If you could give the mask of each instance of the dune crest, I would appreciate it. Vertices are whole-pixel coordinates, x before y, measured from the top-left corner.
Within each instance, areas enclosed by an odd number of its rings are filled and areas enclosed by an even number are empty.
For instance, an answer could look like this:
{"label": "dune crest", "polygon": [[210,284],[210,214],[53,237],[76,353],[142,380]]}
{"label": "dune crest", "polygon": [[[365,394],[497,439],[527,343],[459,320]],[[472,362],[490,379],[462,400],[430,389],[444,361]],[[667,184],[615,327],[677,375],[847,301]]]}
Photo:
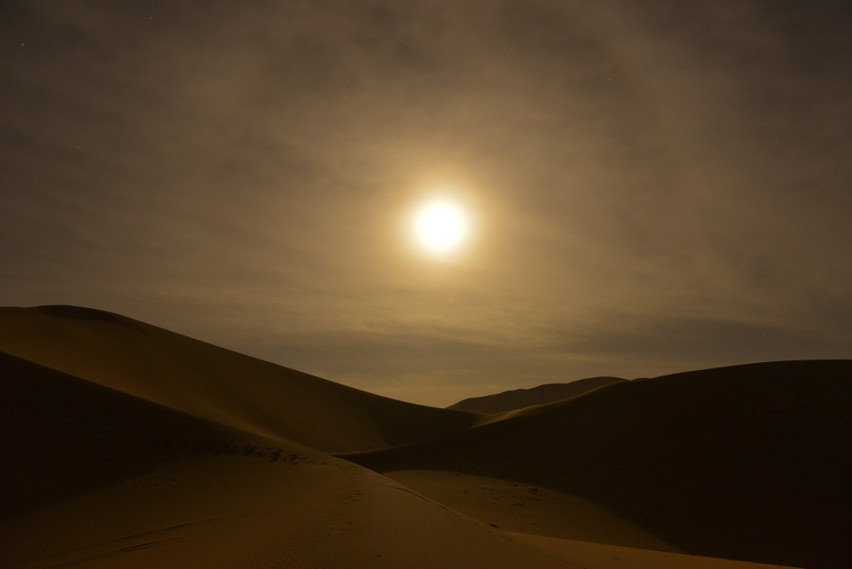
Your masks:
{"label": "dune crest", "polygon": [[581,379],[567,383],[544,384],[532,388],[507,391],[497,394],[465,399],[446,408],[477,413],[493,414],[513,411],[532,406],[550,404],[582,394],[592,390],[628,380],[621,378],[605,376]]}

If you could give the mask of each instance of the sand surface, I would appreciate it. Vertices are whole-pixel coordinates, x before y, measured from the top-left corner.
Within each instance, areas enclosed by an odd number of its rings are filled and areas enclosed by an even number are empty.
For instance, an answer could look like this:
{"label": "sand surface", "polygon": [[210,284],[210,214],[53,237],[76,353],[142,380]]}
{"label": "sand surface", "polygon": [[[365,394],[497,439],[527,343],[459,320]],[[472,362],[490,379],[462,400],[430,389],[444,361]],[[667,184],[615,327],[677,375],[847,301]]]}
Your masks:
{"label": "sand surface", "polygon": [[664,541],[619,515],[581,497],[559,490],[517,482],[509,479],[480,476],[453,471],[431,470],[404,470],[388,472],[385,475],[426,496],[455,510],[504,530],[576,540],[618,544],[631,547],[667,551],[677,551],[675,545]]}
{"label": "sand surface", "polygon": [[789,362],[697,372],[636,382],[618,382],[567,400],[494,415],[428,408],[390,400],[235,353],[120,316],[71,306],[33,309],[0,309],[0,431],[4,454],[0,474],[0,567],[458,567],[463,568],[848,566],[852,473],[844,460],[850,439],[850,362]]}

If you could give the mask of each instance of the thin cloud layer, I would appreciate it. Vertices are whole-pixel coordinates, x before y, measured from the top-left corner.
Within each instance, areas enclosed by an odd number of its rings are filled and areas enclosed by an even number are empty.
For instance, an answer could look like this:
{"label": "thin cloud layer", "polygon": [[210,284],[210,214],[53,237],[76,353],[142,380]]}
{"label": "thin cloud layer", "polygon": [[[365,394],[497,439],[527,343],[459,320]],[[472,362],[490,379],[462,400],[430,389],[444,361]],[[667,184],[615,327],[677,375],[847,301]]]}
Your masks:
{"label": "thin cloud layer", "polygon": [[[848,7],[844,3],[712,2],[638,4],[627,2],[430,2],[416,6],[391,2],[174,3],[132,6],[82,1],[53,4],[10,2],[0,8],[4,81],[0,89],[0,167],[4,173],[0,219],[0,289],[6,305],[77,303],[118,312],[377,392],[443,406],[470,395],[592,375],[650,375],[688,368],[792,357],[848,357],[852,346],[848,269],[852,258],[850,141],[843,117],[850,115]],[[451,263],[434,263],[413,248],[404,224],[414,205],[438,185],[454,193],[474,211],[478,228],[468,248]]]}

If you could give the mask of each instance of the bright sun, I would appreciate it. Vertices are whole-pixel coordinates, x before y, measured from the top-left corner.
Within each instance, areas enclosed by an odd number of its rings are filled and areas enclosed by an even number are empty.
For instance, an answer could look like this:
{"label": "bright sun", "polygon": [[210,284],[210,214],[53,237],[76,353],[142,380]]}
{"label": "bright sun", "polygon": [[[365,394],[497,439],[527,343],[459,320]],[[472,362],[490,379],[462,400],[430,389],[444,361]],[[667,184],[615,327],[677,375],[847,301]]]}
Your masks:
{"label": "bright sun", "polygon": [[449,252],[457,248],[464,239],[467,233],[467,219],[462,209],[454,203],[442,200],[429,202],[420,208],[415,216],[413,229],[418,241],[429,250],[436,252]]}

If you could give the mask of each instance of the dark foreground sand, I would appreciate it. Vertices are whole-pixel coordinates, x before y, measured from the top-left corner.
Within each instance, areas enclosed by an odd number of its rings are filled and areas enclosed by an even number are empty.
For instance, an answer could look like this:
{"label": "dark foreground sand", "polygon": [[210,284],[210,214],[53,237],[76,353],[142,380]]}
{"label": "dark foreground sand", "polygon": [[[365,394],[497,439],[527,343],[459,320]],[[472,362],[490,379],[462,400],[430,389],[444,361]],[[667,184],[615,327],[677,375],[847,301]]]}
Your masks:
{"label": "dark foreground sand", "polygon": [[852,440],[852,361],[782,362],[695,372],[640,381],[616,382],[556,403],[492,415],[428,408],[386,399],[248,357],[116,315],[72,306],[0,310],[0,486],[0,567],[421,567],[488,568],[851,566],[852,470],[845,459]]}

